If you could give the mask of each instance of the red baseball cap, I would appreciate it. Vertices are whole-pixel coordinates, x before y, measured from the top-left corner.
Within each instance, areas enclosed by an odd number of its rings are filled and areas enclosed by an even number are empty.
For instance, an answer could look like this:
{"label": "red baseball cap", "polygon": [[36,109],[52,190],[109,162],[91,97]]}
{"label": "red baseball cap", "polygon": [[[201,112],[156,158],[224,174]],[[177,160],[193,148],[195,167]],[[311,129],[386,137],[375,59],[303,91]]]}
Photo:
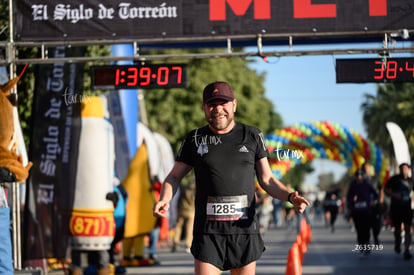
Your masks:
{"label": "red baseball cap", "polygon": [[208,84],[204,89],[203,94],[203,103],[206,104],[213,101],[214,100],[223,100],[230,101],[234,100],[234,94],[229,84],[225,82],[222,82],[219,81]]}

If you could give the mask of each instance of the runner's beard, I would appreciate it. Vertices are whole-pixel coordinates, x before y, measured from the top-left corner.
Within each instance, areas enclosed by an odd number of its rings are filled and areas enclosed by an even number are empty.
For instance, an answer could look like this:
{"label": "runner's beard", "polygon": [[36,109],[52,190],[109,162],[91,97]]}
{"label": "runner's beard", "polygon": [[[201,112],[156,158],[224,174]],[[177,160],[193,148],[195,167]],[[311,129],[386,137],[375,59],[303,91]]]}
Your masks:
{"label": "runner's beard", "polygon": [[212,116],[207,120],[212,128],[218,131],[226,130],[233,121],[233,117],[231,116],[225,116],[225,119],[216,119],[216,117]]}

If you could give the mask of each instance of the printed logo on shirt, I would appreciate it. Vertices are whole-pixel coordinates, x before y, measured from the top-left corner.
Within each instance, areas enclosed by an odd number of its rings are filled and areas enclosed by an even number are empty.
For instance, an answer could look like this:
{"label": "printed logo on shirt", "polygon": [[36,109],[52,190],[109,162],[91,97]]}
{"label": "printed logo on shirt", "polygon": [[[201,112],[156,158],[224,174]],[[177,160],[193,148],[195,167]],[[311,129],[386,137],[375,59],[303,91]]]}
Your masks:
{"label": "printed logo on shirt", "polygon": [[243,145],[239,150],[239,152],[246,153],[250,152],[249,151],[246,147],[246,146]]}
{"label": "printed logo on shirt", "polygon": [[200,156],[204,156],[203,155],[208,153],[208,146],[205,144],[200,144],[198,147],[197,152]]}
{"label": "printed logo on shirt", "polygon": [[222,142],[221,137],[217,136],[204,135],[200,135],[198,134],[198,130],[197,128],[193,137],[193,141],[195,145],[197,148],[197,153],[201,156],[208,153],[208,145],[212,145],[216,146],[222,144]]}
{"label": "printed logo on shirt", "polygon": [[222,141],[220,136],[200,135],[198,134],[198,130],[197,128],[193,136],[193,140],[195,144],[196,147],[198,147],[201,145],[218,145],[222,144]]}

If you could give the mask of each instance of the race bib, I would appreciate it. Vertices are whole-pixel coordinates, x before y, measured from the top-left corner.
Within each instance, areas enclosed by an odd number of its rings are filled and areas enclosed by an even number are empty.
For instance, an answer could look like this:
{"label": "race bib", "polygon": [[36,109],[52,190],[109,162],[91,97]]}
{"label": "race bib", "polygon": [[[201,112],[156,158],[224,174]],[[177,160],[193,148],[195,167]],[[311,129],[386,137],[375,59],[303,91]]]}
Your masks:
{"label": "race bib", "polygon": [[404,194],[402,197],[402,201],[405,202],[409,202],[410,200],[410,195],[408,195]]}
{"label": "race bib", "polygon": [[247,195],[241,195],[239,196],[223,196],[213,197],[209,196],[207,202],[206,210],[207,216],[207,220],[224,221],[233,221],[243,219],[248,219],[247,213],[248,201]]}
{"label": "race bib", "polygon": [[367,208],[368,204],[367,206],[367,202],[363,201],[359,202],[356,202],[354,207],[357,209]]}

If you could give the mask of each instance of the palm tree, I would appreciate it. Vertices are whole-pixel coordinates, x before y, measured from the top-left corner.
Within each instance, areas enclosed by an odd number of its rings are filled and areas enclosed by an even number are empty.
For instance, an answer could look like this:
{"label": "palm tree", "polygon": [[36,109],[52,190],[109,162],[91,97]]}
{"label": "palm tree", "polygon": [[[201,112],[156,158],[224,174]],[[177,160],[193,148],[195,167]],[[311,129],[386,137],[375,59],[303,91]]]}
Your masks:
{"label": "palm tree", "polygon": [[378,86],[377,96],[365,95],[365,100],[361,106],[363,113],[363,120],[365,128],[368,134],[368,138],[372,140],[382,148],[387,155],[392,156],[393,154],[392,143],[385,125],[387,121],[392,121],[399,125],[405,134],[409,145],[410,153],[414,152],[414,84],[410,83],[396,83],[392,84],[382,84]]}

